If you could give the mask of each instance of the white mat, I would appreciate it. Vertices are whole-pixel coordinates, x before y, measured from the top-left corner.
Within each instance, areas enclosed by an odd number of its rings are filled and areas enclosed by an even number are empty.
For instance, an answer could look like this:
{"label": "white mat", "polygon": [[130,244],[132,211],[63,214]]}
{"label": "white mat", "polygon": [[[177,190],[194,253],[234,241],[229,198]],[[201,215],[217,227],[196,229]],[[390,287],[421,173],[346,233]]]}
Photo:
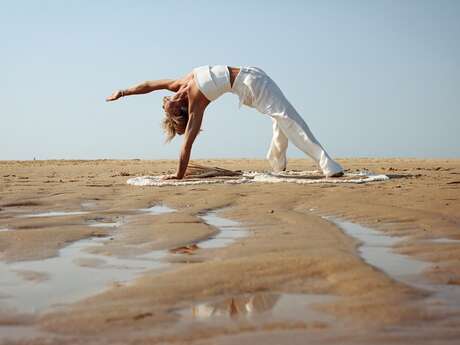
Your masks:
{"label": "white mat", "polygon": [[297,172],[291,171],[280,173],[248,172],[243,172],[241,176],[232,176],[227,177],[223,176],[207,178],[195,178],[191,177],[181,180],[163,180],[163,175],[155,176],[146,176],[131,178],[127,180],[128,184],[136,186],[154,186],[158,187],[167,186],[179,186],[209,184],[233,184],[256,183],[280,183],[313,184],[333,184],[348,183],[359,184],[378,181],[385,181],[390,179],[387,175],[379,175],[373,174],[367,171],[363,171],[358,173],[346,173],[343,177],[337,178],[327,178],[314,171],[301,171]]}

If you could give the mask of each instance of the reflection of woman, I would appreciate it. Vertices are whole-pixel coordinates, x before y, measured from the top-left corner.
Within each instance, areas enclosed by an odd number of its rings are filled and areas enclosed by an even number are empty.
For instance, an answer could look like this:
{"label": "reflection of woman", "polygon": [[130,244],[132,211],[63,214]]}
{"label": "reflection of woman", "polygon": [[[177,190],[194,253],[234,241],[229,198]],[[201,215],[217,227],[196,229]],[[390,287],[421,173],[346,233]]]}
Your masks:
{"label": "reflection of woman", "polygon": [[263,313],[273,309],[277,302],[280,296],[277,294],[260,293],[250,296],[242,296],[229,298],[221,302],[215,303],[200,304],[192,308],[192,314],[194,317],[205,318],[216,316],[226,316],[235,317],[243,315],[249,315]]}
{"label": "reflection of woman", "polygon": [[285,170],[287,165],[286,152],[289,140],[318,164],[325,176],[343,176],[343,168],[330,157],[313,135],[307,125],[271,78],[259,68],[251,67],[244,67],[238,68],[218,65],[216,66],[203,66],[196,68],[183,78],[176,80],[163,80],[147,81],[127,89],[116,91],[105,100],[112,101],[128,95],[143,94],[158,90],[165,89],[175,92],[175,96],[163,98],[163,107],[165,114],[163,125],[168,141],[177,134],[185,136],[181,151],[177,173],[169,178],[180,179],[184,177],[189,160],[193,143],[200,130],[203,115],[207,106],[223,94],[229,92],[237,94],[240,99],[240,103],[255,108],[260,112],[270,116],[273,122],[273,137],[267,157],[274,171],[280,171]]}

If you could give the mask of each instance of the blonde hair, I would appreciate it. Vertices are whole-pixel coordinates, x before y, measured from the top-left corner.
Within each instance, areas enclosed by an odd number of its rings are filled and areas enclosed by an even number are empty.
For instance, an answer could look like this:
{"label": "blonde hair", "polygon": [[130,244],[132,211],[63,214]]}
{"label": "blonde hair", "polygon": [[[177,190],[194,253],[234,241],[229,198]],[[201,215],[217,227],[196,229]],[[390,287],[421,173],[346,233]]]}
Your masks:
{"label": "blonde hair", "polygon": [[162,122],[162,126],[166,136],[165,142],[168,143],[174,138],[176,134],[180,135],[184,133],[188,122],[188,113],[187,108],[181,107],[179,114],[171,114],[166,111]]}

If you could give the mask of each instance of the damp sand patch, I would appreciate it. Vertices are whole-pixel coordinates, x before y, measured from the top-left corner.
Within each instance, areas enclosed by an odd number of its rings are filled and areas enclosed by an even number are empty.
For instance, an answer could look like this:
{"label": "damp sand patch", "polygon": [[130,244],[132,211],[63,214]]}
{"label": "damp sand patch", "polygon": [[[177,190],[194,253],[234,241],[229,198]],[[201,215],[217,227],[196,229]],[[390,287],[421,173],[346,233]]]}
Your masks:
{"label": "damp sand patch", "polygon": [[165,180],[164,175],[135,177],[127,180],[127,184],[135,186],[152,186],[156,187],[171,186],[181,186],[215,184],[240,184],[263,183],[284,183],[307,184],[359,184],[382,181],[386,181],[390,179],[387,175],[379,174],[374,174],[368,171],[363,171],[355,173],[345,173],[344,176],[335,178],[327,178],[315,171],[288,171],[280,173],[246,171],[244,172],[237,172],[231,175],[220,175],[204,174],[196,175],[190,174],[181,180]]}

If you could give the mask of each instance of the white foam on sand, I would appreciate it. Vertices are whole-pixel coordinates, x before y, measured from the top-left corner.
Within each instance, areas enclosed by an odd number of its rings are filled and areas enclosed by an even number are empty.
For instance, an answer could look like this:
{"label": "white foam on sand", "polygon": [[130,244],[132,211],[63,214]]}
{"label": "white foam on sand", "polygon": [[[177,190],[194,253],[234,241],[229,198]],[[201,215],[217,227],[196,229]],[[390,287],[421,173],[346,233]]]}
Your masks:
{"label": "white foam on sand", "polygon": [[245,172],[241,176],[223,177],[223,176],[208,178],[188,178],[181,180],[164,180],[163,175],[155,176],[144,176],[131,178],[127,180],[127,184],[138,186],[154,186],[158,187],[167,186],[183,186],[192,185],[215,184],[233,184],[256,183],[285,183],[308,184],[334,184],[347,183],[360,184],[364,183],[389,180],[388,176],[383,174],[379,175],[373,174],[367,171],[363,171],[356,173],[346,173],[343,177],[337,178],[327,178],[314,171],[288,171],[281,173]]}

